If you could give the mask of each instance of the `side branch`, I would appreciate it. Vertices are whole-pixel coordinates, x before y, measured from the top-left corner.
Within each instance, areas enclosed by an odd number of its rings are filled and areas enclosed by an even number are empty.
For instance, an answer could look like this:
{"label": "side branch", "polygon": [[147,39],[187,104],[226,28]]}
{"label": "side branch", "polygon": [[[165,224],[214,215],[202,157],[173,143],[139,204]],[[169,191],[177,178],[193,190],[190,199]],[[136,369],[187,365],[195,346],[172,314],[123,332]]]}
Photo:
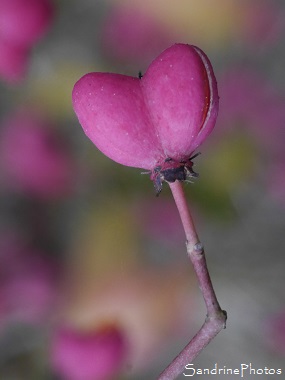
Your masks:
{"label": "side branch", "polygon": [[210,342],[226,325],[227,313],[221,309],[214,291],[208,270],[205,256],[203,246],[200,242],[195,228],[194,223],[187,204],[181,182],[177,181],[169,184],[179,212],[184,229],[187,241],[186,243],[188,256],[192,262],[206,306],[207,312],[207,317],[202,327],[189,343],[172,362],[161,374],[158,379],[161,380],[173,380],[183,371],[186,365],[191,363],[197,356]]}

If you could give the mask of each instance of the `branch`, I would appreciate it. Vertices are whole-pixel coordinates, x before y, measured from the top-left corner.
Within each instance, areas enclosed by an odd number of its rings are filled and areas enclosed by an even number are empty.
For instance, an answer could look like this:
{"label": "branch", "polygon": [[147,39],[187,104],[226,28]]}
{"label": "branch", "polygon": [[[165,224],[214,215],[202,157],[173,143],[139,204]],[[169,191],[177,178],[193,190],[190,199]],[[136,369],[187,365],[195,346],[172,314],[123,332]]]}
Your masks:
{"label": "branch", "polygon": [[172,362],[159,376],[158,380],[172,380],[182,373],[186,365],[191,363],[198,355],[222,329],[226,327],[227,313],[221,309],[214,291],[207,266],[203,246],[200,242],[186,201],[185,196],[181,182],[177,181],[169,184],[171,190],[181,218],[186,237],[186,241],[187,253],[193,265],[204,300],[206,305],[207,313],[206,319],[202,327],[189,343]]}

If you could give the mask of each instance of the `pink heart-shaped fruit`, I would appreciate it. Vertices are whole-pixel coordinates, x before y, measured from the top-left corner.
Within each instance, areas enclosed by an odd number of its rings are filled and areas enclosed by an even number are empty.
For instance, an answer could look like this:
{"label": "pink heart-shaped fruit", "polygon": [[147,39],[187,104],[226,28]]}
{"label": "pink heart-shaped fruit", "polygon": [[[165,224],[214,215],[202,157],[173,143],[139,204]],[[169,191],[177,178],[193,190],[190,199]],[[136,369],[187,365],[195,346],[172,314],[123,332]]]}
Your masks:
{"label": "pink heart-shaped fruit", "polygon": [[[193,152],[203,141],[215,126],[218,110],[218,94],[216,81],[210,61],[207,57],[199,48],[184,44],[175,44],[160,54],[151,64],[142,78],[136,78],[119,74],[101,73],[90,73],[85,75],[75,84],[73,92],[73,106],[79,120],[86,134],[103,153],[115,161],[124,165],[143,168],[153,170],[167,162],[175,162],[174,166],[188,160]],[[174,164],[168,164],[167,169]]]}

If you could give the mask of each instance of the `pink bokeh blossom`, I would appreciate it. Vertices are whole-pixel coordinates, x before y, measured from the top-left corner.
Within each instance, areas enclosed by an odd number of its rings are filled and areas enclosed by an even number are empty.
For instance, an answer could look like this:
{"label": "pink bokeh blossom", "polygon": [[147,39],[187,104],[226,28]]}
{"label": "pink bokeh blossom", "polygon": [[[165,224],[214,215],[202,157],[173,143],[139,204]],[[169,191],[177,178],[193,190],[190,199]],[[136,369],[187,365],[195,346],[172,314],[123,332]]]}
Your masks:
{"label": "pink bokeh blossom", "polygon": [[[176,265],[158,270],[152,270],[144,268],[134,269],[124,272],[112,270],[103,276],[95,275],[91,278],[80,270],[67,286],[68,298],[66,298],[60,314],[61,320],[61,326],[70,326],[79,332],[101,331],[102,326],[113,325],[121,331],[127,344],[123,360],[131,366],[122,368],[125,372],[140,373],[154,364],[157,356],[162,354],[166,343],[170,339],[178,339],[191,329],[195,315],[195,296],[192,291],[192,281],[189,277],[189,273],[183,266]],[[80,372],[81,362],[70,363],[70,371],[76,366],[75,372]]]}
{"label": "pink bokeh blossom", "polygon": [[123,332],[117,326],[106,326],[93,331],[82,331],[69,327],[62,327],[57,329],[53,335],[51,345],[51,365],[54,372],[61,376],[63,380],[107,380],[112,378],[118,372],[124,361],[127,348],[127,343]]}
{"label": "pink bokeh blossom", "polygon": [[47,199],[60,197],[69,194],[73,187],[74,183],[74,174],[76,170],[70,150],[53,127],[50,122],[36,112],[28,110],[20,110],[3,122],[0,145],[1,168],[4,175],[5,185],[9,188],[34,196]]}
{"label": "pink bokeh blossom", "polygon": [[0,77],[8,83],[19,83],[24,77],[27,71],[30,52],[33,47],[47,32],[52,22],[54,10],[52,0],[0,0]]}
{"label": "pink bokeh blossom", "polygon": [[58,269],[55,261],[50,258],[38,249],[26,246],[23,242],[12,234],[2,232],[0,239],[0,323],[1,329],[10,323],[26,323],[36,325],[46,322],[51,314],[57,298],[57,277]]}
{"label": "pink bokeh blossom", "polygon": [[24,76],[26,72],[28,64],[29,56],[29,52],[27,48],[20,45],[15,44],[5,40],[0,33],[0,77],[3,78],[8,82],[15,83],[19,82]]}

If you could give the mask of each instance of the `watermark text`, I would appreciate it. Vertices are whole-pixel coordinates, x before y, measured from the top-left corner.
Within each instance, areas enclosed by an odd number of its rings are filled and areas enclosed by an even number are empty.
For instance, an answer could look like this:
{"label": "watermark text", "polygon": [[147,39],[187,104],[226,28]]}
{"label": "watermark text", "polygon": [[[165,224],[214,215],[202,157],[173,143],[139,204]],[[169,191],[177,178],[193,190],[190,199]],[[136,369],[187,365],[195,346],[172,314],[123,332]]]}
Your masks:
{"label": "watermark text", "polygon": [[192,377],[196,375],[219,375],[217,376],[226,375],[237,375],[242,378],[249,375],[282,375],[283,371],[281,368],[276,369],[268,366],[260,367],[256,367],[251,363],[242,363],[235,368],[231,368],[226,366],[220,366],[216,362],[212,368],[198,368],[194,367],[194,364],[187,364],[183,373],[184,377]]}

